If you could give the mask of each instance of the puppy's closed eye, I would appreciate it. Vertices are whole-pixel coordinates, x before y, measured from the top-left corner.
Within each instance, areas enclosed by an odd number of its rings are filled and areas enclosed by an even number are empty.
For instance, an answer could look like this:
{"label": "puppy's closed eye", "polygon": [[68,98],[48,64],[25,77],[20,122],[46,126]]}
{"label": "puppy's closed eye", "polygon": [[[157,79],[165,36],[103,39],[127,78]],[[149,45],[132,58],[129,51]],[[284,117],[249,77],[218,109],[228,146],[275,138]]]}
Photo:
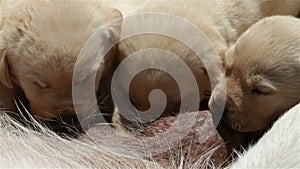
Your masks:
{"label": "puppy's closed eye", "polygon": [[37,79],[34,83],[35,85],[40,87],[43,88],[47,88],[50,86],[48,84],[42,81],[38,80]]}
{"label": "puppy's closed eye", "polygon": [[254,93],[260,95],[268,95],[272,93],[272,92],[268,87],[262,86],[260,86],[255,88],[251,91]]}
{"label": "puppy's closed eye", "polygon": [[270,95],[274,93],[274,92],[278,90],[277,89],[272,82],[266,79],[258,77],[257,77],[253,79],[253,86],[252,93],[259,95]]}
{"label": "puppy's closed eye", "polygon": [[34,72],[32,72],[30,73],[25,76],[27,81],[34,84],[36,86],[40,88],[48,88],[49,86],[49,82],[48,84],[47,79],[40,75]]}

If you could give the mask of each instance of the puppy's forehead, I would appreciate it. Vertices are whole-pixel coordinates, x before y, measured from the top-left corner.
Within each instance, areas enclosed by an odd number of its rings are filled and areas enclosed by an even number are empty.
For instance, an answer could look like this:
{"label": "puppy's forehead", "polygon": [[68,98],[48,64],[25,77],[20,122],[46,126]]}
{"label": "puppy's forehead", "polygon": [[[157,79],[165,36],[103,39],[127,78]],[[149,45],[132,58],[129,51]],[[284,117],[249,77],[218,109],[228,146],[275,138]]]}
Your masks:
{"label": "puppy's forehead", "polygon": [[25,80],[28,78],[28,80],[32,81],[34,79],[33,78],[38,81],[45,82],[43,83],[49,84],[49,87],[59,87],[68,86],[70,87],[72,83],[73,73],[72,71],[69,71],[64,68],[57,69],[53,69],[53,67],[51,67],[51,65],[46,66],[48,65],[38,67],[34,67],[22,65],[18,71],[18,75],[21,76],[22,79]]}
{"label": "puppy's forehead", "polygon": [[299,67],[297,63],[299,63],[300,44],[300,40],[294,37],[299,37],[300,31],[298,30],[282,30],[282,28],[278,29],[274,26],[266,25],[262,22],[262,23],[249,29],[247,32],[240,37],[236,44],[233,56],[234,58],[234,62],[233,66],[238,69],[247,70],[246,73],[275,73],[281,74],[280,72],[290,73],[299,71]]}
{"label": "puppy's forehead", "polygon": [[[111,14],[104,10],[105,8],[98,3],[94,2],[84,2],[76,1],[72,2],[66,1],[33,1],[29,3],[24,1],[24,4],[21,3],[19,8],[16,9],[7,23],[3,33],[5,41],[9,44],[8,48],[14,51],[17,60],[29,65],[42,65],[47,62],[53,67],[60,65],[68,70],[74,65],[74,62],[84,44],[93,33],[98,30],[101,25],[105,24],[108,20],[112,18]],[[10,38],[14,34],[15,39]]]}

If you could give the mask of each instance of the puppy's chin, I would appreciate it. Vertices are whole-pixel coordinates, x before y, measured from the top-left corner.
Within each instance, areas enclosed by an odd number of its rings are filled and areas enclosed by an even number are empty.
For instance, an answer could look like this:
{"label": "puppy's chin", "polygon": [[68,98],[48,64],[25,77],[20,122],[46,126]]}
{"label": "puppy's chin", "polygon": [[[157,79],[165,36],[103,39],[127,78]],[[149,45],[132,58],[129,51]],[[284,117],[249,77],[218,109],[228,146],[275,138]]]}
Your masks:
{"label": "puppy's chin", "polygon": [[226,118],[222,118],[222,120],[225,124],[227,126],[233,130],[239,132],[243,133],[254,132],[261,131],[267,128],[267,126],[265,126],[257,121],[248,121],[248,122],[244,120],[238,119],[229,119],[225,117]]}

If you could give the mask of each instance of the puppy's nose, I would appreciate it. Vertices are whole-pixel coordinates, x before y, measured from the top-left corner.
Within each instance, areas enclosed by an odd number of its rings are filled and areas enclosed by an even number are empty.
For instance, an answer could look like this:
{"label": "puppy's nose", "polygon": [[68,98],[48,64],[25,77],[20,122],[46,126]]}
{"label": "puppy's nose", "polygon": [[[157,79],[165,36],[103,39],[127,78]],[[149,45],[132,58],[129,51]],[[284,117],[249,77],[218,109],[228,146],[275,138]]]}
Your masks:
{"label": "puppy's nose", "polygon": [[62,113],[67,114],[75,114],[75,110],[73,106],[65,106],[67,107],[63,107],[61,110]]}

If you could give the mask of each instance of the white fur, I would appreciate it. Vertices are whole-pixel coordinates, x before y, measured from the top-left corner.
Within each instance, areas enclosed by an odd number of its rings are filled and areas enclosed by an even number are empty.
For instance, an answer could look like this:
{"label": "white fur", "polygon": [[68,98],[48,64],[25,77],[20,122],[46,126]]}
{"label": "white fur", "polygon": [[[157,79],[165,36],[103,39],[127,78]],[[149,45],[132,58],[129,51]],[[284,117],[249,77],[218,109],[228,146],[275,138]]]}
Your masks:
{"label": "white fur", "polygon": [[0,168],[113,168],[159,168],[159,166],[143,160],[135,158],[127,157],[109,152],[109,149],[102,146],[97,145],[90,141],[82,139],[86,141],[72,140],[67,140],[60,137],[51,131],[41,126],[36,123],[35,128],[39,131],[34,131],[22,126],[15,122],[2,112],[0,112]]}
{"label": "white fur", "polygon": [[[108,148],[102,145],[98,146],[87,140],[82,141],[76,140],[69,140],[63,139],[47,129],[36,124],[35,128],[39,131],[34,131],[24,127],[15,122],[1,111],[0,118],[0,168],[89,168],[161,168],[157,163],[153,163],[136,158],[125,157],[119,154],[111,153]],[[279,119],[269,131],[259,140],[257,144],[249,148],[229,169],[252,168],[300,168],[300,125],[298,121],[300,117],[300,104],[299,104],[291,109]]]}
{"label": "white fur", "polygon": [[[173,153],[168,160],[164,158],[160,159],[151,158],[147,160],[142,158],[136,154],[132,147],[140,143],[135,142],[125,142],[121,140],[117,140],[104,133],[97,132],[100,138],[91,137],[92,141],[88,135],[84,135],[77,139],[66,139],[62,138],[46,128],[42,126],[32,119],[31,124],[34,125],[35,131],[21,125],[13,120],[2,111],[0,111],[0,168],[118,168],[139,169],[143,168],[156,169],[165,168],[161,166],[163,165],[168,168],[183,168],[183,166],[176,166],[171,162],[179,157],[182,165],[197,169],[214,168],[210,160],[211,155],[214,153],[215,149],[209,151],[198,157],[199,160],[194,163],[189,162],[189,160],[180,155],[182,155],[189,152],[182,152],[179,148],[178,157]],[[101,139],[106,136],[106,139]],[[165,164],[169,162],[171,164]],[[160,160],[161,162],[155,161]]]}
{"label": "white fur", "polygon": [[242,155],[239,158],[233,165],[229,167],[230,169],[253,168],[300,168],[300,125],[299,121],[300,117],[300,103],[285,113],[282,117],[275,122],[273,126],[258,142]]}

